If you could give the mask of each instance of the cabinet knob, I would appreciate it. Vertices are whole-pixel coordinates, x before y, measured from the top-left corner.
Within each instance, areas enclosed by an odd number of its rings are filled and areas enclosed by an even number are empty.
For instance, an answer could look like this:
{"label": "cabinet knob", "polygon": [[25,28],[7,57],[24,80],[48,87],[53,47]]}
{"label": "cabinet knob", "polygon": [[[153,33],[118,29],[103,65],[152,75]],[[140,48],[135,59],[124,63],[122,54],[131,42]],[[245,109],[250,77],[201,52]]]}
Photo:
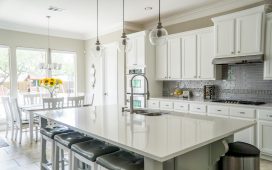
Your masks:
{"label": "cabinet knob", "polygon": [[168,78],[170,79],[172,77],[169,76]]}
{"label": "cabinet knob", "polygon": [[245,114],[245,112],[240,112],[240,114]]}
{"label": "cabinet knob", "polygon": [[232,54],[234,54],[233,50],[231,53]]}
{"label": "cabinet knob", "polygon": [[237,52],[240,53],[240,51]]}

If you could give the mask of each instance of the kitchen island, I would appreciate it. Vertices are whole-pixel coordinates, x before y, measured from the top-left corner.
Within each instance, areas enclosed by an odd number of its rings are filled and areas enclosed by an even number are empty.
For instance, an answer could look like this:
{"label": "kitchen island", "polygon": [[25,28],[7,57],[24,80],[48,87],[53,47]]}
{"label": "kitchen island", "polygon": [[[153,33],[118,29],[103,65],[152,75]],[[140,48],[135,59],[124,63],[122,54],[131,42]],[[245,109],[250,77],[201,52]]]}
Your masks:
{"label": "kitchen island", "polygon": [[255,121],[245,121],[189,114],[190,113],[181,113],[169,112],[160,116],[146,116],[138,114],[131,114],[128,112],[122,112],[121,106],[112,105],[106,106],[85,107],[77,108],[70,108],[59,110],[38,111],[34,113],[41,117],[41,126],[45,128],[48,120],[64,125],[74,130],[125,149],[143,156],[145,160],[145,170],[195,170],[216,169],[216,164],[219,159],[226,151],[223,141],[231,142],[233,139],[233,134],[239,131],[255,125]]}

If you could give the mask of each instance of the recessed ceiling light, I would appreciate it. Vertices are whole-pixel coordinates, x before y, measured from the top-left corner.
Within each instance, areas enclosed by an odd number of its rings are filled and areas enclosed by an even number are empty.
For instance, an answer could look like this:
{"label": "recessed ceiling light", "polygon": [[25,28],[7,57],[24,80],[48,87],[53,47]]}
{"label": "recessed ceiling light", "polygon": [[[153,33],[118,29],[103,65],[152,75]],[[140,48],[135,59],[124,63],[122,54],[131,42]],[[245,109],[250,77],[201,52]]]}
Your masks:
{"label": "recessed ceiling light", "polygon": [[150,11],[154,8],[151,7],[145,7],[145,11]]}
{"label": "recessed ceiling light", "polygon": [[64,9],[52,6],[51,5],[48,9],[48,10],[56,12],[62,12]]}

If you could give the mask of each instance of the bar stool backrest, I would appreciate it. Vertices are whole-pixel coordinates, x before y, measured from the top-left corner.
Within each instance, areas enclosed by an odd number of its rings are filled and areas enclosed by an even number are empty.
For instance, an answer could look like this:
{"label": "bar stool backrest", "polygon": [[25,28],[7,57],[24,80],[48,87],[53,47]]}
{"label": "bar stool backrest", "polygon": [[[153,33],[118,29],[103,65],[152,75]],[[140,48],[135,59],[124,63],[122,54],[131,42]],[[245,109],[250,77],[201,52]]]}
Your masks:
{"label": "bar stool backrest", "polygon": [[67,100],[67,106],[70,107],[82,107],[84,105],[84,101],[85,97],[83,96],[80,96],[76,97],[68,97]]}
{"label": "bar stool backrest", "polygon": [[63,108],[64,104],[64,98],[62,97],[60,98],[43,98],[43,108],[46,109],[58,109]]}

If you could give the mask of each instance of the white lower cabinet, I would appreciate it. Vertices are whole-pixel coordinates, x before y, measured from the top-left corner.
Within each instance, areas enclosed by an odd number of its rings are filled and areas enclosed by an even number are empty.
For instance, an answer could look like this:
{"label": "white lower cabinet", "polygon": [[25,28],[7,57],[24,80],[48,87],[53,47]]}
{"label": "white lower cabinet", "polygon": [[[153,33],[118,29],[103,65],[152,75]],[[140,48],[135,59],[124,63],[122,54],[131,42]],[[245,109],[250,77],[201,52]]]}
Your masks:
{"label": "white lower cabinet", "polygon": [[211,116],[221,117],[225,117],[228,118],[229,116],[229,107],[224,106],[210,105],[208,106],[208,110],[207,114]]}
{"label": "white lower cabinet", "polygon": [[250,127],[252,128],[245,129],[241,131],[234,134],[234,141],[239,141],[247,143],[254,145],[256,145],[255,138],[255,127]]}
{"label": "white lower cabinet", "polygon": [[173,110],[173,102],[169,101],[160,101],[160,109],[163,110],[169,110],[169,111]]}
{"label": "white lower cabinet", "polygon": [[206,115],[207,110],[207,106],[204,104],[190,104],[190,112],[194,114],[197,114]]}
{"label": "white lower cabinet", "polygon": [[262,154],[269,155],[267,156],[272,156],[272,111],[263,110],[259,110],[258,113],[259,115],[258,130],[259,137],[257,138],[259,139],[258,142],[259,149],[261,150]]}
{"label": "white lower cabinet", "polygon": [[181,102],[174,102],[174,111],[181,112],[188,112],[189,110],[189,103]]}
{"label": "white lower cabinet", "polygon": [[148,108],[153,109],[159,109],[160,107],[160,101],[158,100],[148,100]]}

